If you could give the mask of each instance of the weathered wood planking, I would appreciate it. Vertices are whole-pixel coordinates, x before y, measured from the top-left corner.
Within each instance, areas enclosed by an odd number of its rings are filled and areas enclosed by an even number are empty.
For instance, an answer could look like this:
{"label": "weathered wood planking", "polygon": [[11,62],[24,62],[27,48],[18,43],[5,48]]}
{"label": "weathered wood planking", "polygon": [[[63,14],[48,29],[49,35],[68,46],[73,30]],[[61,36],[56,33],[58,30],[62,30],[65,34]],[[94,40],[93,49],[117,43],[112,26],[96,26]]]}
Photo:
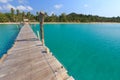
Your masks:
{"label": "weathered wood planking", "polygon": [[15,43],[12,48],[8,51],[7,56],[0,64],[0,80],[73,80],[73,78],[68,75],[66,70],[60,63],[52,54],[48,52],[45,46],[42,46],[42,44],[36,36],[30,27],[27,24],[23,26],[15,42]]}

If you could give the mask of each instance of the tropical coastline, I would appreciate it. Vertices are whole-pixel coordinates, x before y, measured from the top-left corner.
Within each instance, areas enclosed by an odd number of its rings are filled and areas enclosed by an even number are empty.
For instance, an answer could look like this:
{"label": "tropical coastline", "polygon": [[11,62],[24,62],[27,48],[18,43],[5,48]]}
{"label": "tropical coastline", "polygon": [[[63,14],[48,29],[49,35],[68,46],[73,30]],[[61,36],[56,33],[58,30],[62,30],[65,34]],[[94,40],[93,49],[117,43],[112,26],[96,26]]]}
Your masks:
{"label": "tropical coastline", "polygon": [[[119,22],[44,22],[44,24],[120,24]],[[2,22],[4,23],[0,23],[1,24],[20,24],[20,22]],[[28,22],[31,24],[39,24],[39,22]]]}
{"label": "tropical coastline", "polygon": [[52,0],[54,1],[48,0],[0,0],[0,80],[120,80],[120,34],[120,9],[119,11],[120,4],[120,0],[107,0],[109,1],[101,0],[68,0],[70,1],[64,0]]}

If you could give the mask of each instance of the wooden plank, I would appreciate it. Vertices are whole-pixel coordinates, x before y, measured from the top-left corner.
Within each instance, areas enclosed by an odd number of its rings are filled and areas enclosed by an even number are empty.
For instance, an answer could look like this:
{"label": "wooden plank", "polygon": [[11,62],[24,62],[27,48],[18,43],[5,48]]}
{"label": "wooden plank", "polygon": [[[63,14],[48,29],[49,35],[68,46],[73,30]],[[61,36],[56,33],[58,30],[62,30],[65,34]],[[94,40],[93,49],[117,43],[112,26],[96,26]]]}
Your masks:
{"label": "wooden plank", "polygon": [[44,46],[42,46],[42,44],[32,30],[28,24],[24,25],[19,33],[17,38],[16,39],[14,46],[8,51],[7,56],[4,56],[1,61],[3,63],[0,63],[0,80],[73,80],[67,73],[66,69],[62,67],[61,68],[62,64],[50,53],[48,48]]}

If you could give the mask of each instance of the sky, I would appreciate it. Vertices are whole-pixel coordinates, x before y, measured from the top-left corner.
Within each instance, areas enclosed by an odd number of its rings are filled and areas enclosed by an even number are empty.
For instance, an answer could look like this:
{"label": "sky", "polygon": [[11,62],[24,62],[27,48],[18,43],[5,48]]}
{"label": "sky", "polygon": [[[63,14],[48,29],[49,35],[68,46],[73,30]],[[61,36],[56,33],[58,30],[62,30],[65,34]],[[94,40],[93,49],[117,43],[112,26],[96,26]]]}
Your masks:
{"label": "sky", "polygon": [[43,11],[48,13],[48,15],[51,15],[53,13],[57,15],[61,15],[59,14],[64,13],[68,14],[74,12],[80,14],[88,14],[101,16],[110,17],[115,17],[120,16],[120,0],[0,0],[0,12],[9,12],[11,8],[18,9],[21,11],[25,11],[26,12],[30,11],[31,13],[36,14],[37,10],[39,13],[39,11]]}

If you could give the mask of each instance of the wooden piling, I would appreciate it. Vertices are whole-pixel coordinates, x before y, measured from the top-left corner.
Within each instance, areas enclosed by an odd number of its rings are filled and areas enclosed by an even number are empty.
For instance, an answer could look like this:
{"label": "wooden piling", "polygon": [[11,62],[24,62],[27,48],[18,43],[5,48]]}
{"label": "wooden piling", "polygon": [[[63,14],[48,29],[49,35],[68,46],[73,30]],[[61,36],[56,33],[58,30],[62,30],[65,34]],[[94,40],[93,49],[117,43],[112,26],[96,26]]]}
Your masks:
{"label": "wooden piling", "polygon": [[40,40],[40,36],[39,31],[37,31],[37,35],[39,40]]}
{"label": "wooden piling", "polygon": [[41,34],[40,38],[41,36],[42,45],[45,45],[44,40],[44,25],[43,27],[44,21],[44,12],[40,12],[39,15],[40,27],[40,36]]}

